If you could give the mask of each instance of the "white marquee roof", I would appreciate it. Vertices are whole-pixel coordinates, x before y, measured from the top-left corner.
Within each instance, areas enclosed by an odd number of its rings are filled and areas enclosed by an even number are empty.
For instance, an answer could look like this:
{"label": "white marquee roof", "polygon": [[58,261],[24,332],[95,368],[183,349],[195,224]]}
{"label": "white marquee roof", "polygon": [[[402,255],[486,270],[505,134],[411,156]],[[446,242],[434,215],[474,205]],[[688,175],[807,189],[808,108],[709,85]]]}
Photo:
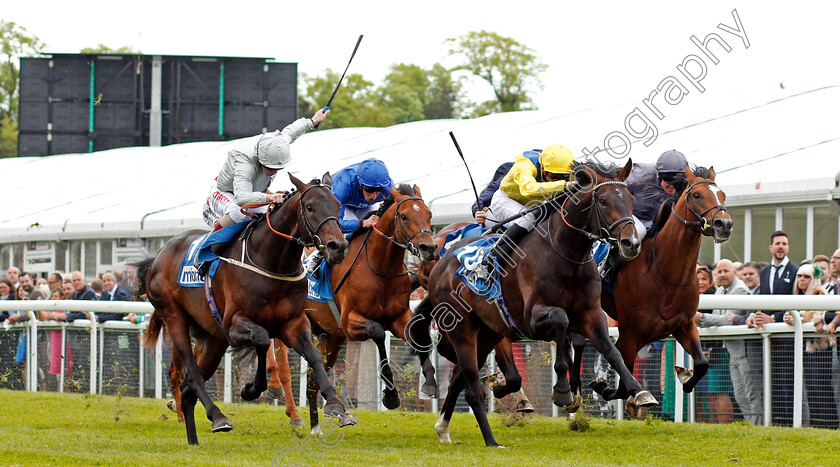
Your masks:
{"label": "white marquee roof", "polygon": [[[0,159],[0,193],[5,202],[0,212],[0,243],[42,240],[129,237],[149,237],[174,234],[188,228],[204,227],[200,210],[207,191],[233,142],[198,142],[159,147],[130,147],[83,154]],[[293,162],[290,170],[304,181],[373,156],[386,162],[395,181],[417,184],[433,211],[435,225],[467,217],[474,198],[467,174],[447,132],[455,133],[480,191],[500,163],[510,160],[524,150],[559,143],[570,147],[579,159],[583,148],[603,147],[604,137],[612,131],[624,130],[624,117],[639,103],[575,111],[544,110],[506,113],[466,120],[431,120],[378,128],[354,128],[314,131],[303,136],[292,146]],[[840,198],[834,178],[840,169],[840,122],[836,116],[840,103],[840,87],[829,87],[798,94],[788,94],[760,100],[734,97],[724,105],[703,106],[703,96],[663,109],[664,119],[655,121],[660,135],[649,148],[635,141],[629,152],[635,162],[653,162],[661,152],[674,148],[681,150],[693,164],[716,167],[719,185],[728,193],[728,205],[737,205]],[[275,180],[274,189],[291,186],[282,172]],[[600,160],[611,159],[604,153],[599,153]]]}

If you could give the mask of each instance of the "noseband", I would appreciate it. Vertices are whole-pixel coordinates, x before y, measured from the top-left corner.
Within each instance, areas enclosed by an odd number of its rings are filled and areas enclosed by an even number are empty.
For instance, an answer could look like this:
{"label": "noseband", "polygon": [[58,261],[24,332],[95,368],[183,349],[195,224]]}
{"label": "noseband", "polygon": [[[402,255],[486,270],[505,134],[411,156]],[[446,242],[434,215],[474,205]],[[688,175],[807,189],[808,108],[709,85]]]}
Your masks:
{"label": "noseband", "polygon": [[[712,216],[713,221],[720,212],[726,212],[725,206],[720,203],[716,195],[715,197],[717,204],[700,213],[690,196],[692,189],[701,184],[708,184],[716,186],[715,182],[711,180],[705,179],[694,182],[686,190],[685,199],[686,211],[696,217],[698,220],[688,220],[682,217],[674,210],[672,211],[674,216],[695,232],[702,233],[707,231],[713,227],[706,219],[705,215],[711,211],[715,210]],[[699,231],[692,228],[696,226],[700,227]]]}
{"label": "noseband", "polygon": [[[598,234],[571,225],[567,220],[565,216],[566,212],[565,205],[570,197],[566,197],[561,208],[561,218],[567,226],[579,232],[593,240],[602,240],[613,244],[617,243],[619,239],[611,236],[612,230],[617,226],[623,226],[619,230],[619,238],[626,227],[634,224],[633,218],[629,216],[621,218],[611,224],[609,222],[604,215],[599,206],[592,210],[589,226],[591,231],[593,225],[598,226],[594,229]],[[597,193],[600,188],[611,185],[618,185],[627,187],[626,182],[616,181],[606,181],[595,185],[592,191],[593,193],[592,201],[589,206],[581,210],[581,212],[589,210],[596,205],[599,198]]]}

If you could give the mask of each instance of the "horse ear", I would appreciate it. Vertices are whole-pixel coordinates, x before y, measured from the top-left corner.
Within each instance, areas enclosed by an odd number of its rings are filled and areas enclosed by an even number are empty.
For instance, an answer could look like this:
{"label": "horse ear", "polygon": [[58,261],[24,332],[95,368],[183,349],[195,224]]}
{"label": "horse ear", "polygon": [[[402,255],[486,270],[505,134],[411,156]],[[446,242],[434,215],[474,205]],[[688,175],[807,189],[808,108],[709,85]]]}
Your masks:
{"label": "horse ear", "polygon": [[305,184],[300,180],[294,176],[290,171],[288,174],[291,181],[299,191],[302,191]]}
{"label": "horse ear", "polygon": [[416,184],[413,186],[413,190],[415,197],[422,198],[422,195],[420,190],[418,186]]}
{"label": "horse ear", "polygon": [[714,181],[716,174],[713,167],[713,166],[709,168],[709,179]]}
{"label": "horse ear", "polygon": [[581,165],[574,170],[574,180],[579,186],[584,187],[589,186],[593,184],[592,176],[591,175],[585,166]]}
{"label": "horse ear", "polygon": [[406,195],[403,195],[398,191],[396,186],[392,186],[390,190],[391,195],[393,199],[398,200],[404,197]]}
{"label": "horse ear", "polygon": [[632,169],[632,160],[633,159],[629,158],[625,166],[621,169],[617,175],[617,179],[622,182],[626,180],[630,173]]}
{"label": "horse ear", "polygon": [[323,184],[331,187],[332,181],[332,180],[331,176],[329,172],[327,172],[323,175],[322,180],[322,182]]}

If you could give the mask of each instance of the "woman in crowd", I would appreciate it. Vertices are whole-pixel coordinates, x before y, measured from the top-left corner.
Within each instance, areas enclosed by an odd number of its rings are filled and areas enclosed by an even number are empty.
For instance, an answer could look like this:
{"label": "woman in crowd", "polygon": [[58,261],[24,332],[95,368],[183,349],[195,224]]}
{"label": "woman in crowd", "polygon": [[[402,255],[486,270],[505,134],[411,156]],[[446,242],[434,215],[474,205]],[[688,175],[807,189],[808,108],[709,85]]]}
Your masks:
{"label": "woman in crowd", "polygon": [[[832,384],[832,360],[836,338],[827,337],[805,338],[805,352],[803,357],[805,385],[808,408],[810,413],[810,427],[838,428],[838,417]],[[812,264],[804,264],[797,270],[794,295],[824,295],[825,291],[820,280],[825,272]],[[799,311],[800,317],[803,322],[813,321],[816,311]],[[784,321],[789,324],[793,324],[793,318],[790,311],[784,314]]]}

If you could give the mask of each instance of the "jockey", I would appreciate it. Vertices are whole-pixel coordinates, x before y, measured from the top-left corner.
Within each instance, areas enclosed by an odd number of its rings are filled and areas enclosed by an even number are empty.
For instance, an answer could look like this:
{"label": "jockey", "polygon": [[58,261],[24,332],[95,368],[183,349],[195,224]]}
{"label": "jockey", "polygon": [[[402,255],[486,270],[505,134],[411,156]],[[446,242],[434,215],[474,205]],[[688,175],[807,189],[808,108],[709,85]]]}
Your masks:
{"label": "jockey", "polygon": [[[661,154],[655,164],[641,163],[634,163],[630,174],[626,180],[629,190],[634,197],[633,218],[640,239],[644,238],[651,227],[661,206],[668,200],[675,200],[685,190],[687,183],[685,173],[688,163],[684,155],[676,150],[670,150]],[[600,264],[602,278],[609,278],[608,274],[621,262],[616,248],[610,248],[605,260]]]}
{"label": "jockey", "polygon": [[[388,169],[381,160],[371,158],[356,164],[351,165],[339,171],[333,175],[332,191],[340,203],[339,220],[342,232],[348,235],[358,230],[371,227],[379,221],[379,217],[375,215],[364,217],[377,209],[380,202],[384,200],[390,193],[390,189],[394,184],[390,177]],[[309,274],[316,278],[318,277],[318,268],[323,258],[323,254],[319,251],[307,261],[306,269]]]}
{"label": "jockey", "polygon": [[[564,191],[567,185],[572,179],[572,167],[574,160],[572,151],[564,146],[554,144],[541,151],[526,151],[518,156],[506,176],[502,179],[499,190],[494,193],[490,207],[493,219],[487,218],[487,226],[491,227],[500,221],[519,214],[528,203],[535,201],[539,202],[556,193]],[[528,232],[536,226],[536,218],[532,212],[506,224],[507,230],[493,248],[492,254],[486,257],[477,271],[479,278],[486,279],[485,275],[489,275],[492,255],[501,258],[508,258],[516,244]]]}
{"label": "jockey", "polygon": [[[241,206],[249,204],[276,203],[282,202],[283,193],[266,193],[277,172],[288,164],[291,158],[290,145],[299,137],[325,120],[329,112],[319,109],[312,118],[301,118],[280,130],[255,136],[238,143],[229,151],[226,159],[218,175],[212,185],[203,210],[203,219],[214,231],[245,220],[247,216],[241,212]],[[247,212],[262,213],[267,211],[268,205],[255,208],[247,208]]]}

